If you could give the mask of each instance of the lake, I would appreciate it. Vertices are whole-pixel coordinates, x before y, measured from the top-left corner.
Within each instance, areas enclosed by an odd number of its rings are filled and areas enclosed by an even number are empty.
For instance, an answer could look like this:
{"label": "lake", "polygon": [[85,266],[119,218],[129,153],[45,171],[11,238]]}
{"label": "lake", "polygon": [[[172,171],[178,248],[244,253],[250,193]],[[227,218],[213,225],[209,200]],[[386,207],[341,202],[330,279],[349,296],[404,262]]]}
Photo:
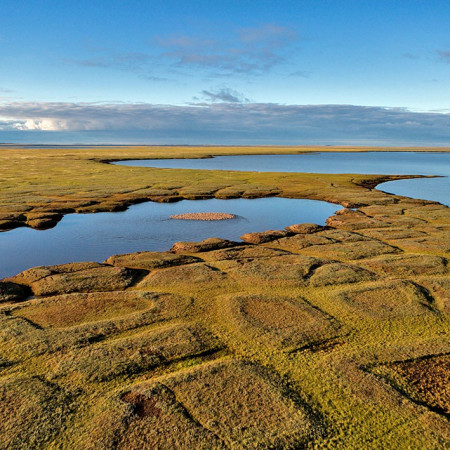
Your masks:
{"label": "lake", "polygon": [[445,178],[406,180],[382,183],[377,188],[390,193],[428,200],[434,200],[449,206],[450,202],[450,153],[435,152],[318,152],[295,155],[247,155],[225,156],[201,159],[182,159],[134,160],[114,162],[118,165],[169,168],[198,169],[207,170],[227,170],[271,172],[343,173],[385,174],[412,175],[438,175]]}
{"label": "lake", "polygon": [[[102,261],[114,254],[142,251],[162,251],[169,250],[173,243],[179,241],[198,241],[210,237],[219,237],[239,241],[242,234],[253,231],[264,231],[270,229],[279,229],[291,224],[305,222],[324,224],[327,217],[333,214],[341,206],[321,201],[277,198],[264,198],[262,199],[229,199],[185,200],[174,203],[163,203],[147,202],[131,206],[128,210],[122,212],[85,214],[67,214],[55,227],[48,230],[39,230],[23,227],[6,232],[0,233],[0,278],[14,275],[28,268],[40,265],[50,265],[81,261]],[[169,219],[170,215],[191,212],[215,212],[236,213],[237,219],[217,221],[190,221]]]}

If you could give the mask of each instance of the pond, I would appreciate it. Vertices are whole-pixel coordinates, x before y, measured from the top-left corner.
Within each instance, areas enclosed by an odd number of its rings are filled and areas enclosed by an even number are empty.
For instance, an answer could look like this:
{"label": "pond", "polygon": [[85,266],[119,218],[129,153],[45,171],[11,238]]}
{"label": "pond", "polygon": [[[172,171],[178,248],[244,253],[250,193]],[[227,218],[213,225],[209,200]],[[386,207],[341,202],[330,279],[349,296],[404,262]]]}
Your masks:
{"label": "pond", "polygon": [[[162,251],[169,250],[173,243],[179,241],[198,241],[210,237],[219,237],[238,241],[242,234],[253,231],[264,231],[270,229],[279,229],[291,224],[305,222],[324,224],[327,217],[333,214],[341,206],[324,202],[310,200],[275,198],[262,199],[198,200],[185,200],[174,203],[160,203],[148,202],[134,205],[124,212],[88,214],[67,214],[56,227],[43,231],[22,227],[0,234],[0,278],[14,275],[28,268],[40,265],[52,265],[80,261],[102,261],[114,254],[142,251]],[[237,215],[236,219],[216,221],[190,221],[169,219],[170,215],[191,212],[215,212],[229,213]]]}
{"label": "pond", "polygon": [[293,155],[247,155],[227,156],[199,159],[180,159],[134,160],[124,161],[113,163],[118,165],[171,168],[219,170],[226,170],[274,172],[344,173],[431,175],[438,175],[444,178],[404,180],[379,184],[378,188],[390,193],[428,200],[433,200],[449,205],[450,201],[450,153],[436,152],[318,152]]}

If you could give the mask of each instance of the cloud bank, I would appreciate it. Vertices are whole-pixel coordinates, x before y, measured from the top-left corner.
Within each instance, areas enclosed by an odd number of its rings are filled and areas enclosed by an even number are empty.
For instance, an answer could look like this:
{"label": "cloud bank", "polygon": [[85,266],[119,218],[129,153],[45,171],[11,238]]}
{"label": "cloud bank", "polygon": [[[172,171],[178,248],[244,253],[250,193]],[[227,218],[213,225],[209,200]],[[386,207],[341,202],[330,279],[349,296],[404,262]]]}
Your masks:
{"label": "cloud bank", "polygon": [[142,103],[138,104],[70,103],[0,102],[0,141],[5,141],[5,132],[34,132],[37,138],[39,132],[110,132],[111,139],[121,135],[128,136],[128,142],[133,143],[133,136],[140,136],[149,143],[169,143],[173,142],[198,143],[259,144],[263,143],[298,144],[315,142],[319,144],[328,143],[353,143],[360,142],[376,144],[421,145],[450,145],[450,113],[413,112],[403,108],[388,108],[372,106],[337,105],[286,105],[270,103],[242,103],[232,91],[204,92],[215,102],[179,106]]}

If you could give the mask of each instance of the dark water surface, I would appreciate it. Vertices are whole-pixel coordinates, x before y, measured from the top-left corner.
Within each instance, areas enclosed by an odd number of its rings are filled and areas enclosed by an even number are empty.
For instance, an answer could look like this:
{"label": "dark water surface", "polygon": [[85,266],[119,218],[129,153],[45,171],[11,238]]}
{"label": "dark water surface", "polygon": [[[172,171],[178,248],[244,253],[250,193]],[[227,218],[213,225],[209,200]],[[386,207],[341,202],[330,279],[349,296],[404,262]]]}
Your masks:
{"label": "dark water surface", "polygon": [[[341,206],[319,201],[277,198],[263,198],[265,199],[195,200],[185,200],[174,203],[159,203],[149,202],[133,205],[125,212],[66,215],[56,227],[43,231],[23,227],[6,232],[0,233],[0,278],[14,275],[28,268],[40,265],[50,265],[81,261],[102,261],[114,254],[151,250],[156,251],[169,250],[173,243],[179,241],[196,241],[211,237],[219,237],[238,241],[241,235],[248,232],[282,228],[288,225],[301,222],[309,222],[324,224],[326,219]],[[237,219],[217,221],[190,221],[169,219],[170,215],[187,212],[224,212],[238,215]]]}
{"label": "dark water surface", "polygon": [[449,205],[450,201],[450,153],[429,152],[318,152],[313,153],[294,155],[248,155],[226,156],[202,159],[133,160],[117,162],[118,165],[170,168],[273,172],[344,173],[419,175],[439,175],[446,178],[410,180],[404,180],[380,184],[377,188],[390,193],[429,200],[434,200]]}

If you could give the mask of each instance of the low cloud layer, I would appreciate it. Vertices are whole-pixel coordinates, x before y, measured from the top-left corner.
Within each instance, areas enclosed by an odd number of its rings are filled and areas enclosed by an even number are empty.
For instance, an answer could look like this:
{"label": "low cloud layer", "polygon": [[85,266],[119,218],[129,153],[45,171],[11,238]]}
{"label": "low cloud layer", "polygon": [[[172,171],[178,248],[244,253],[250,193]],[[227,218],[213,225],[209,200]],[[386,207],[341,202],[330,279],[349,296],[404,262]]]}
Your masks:
{"label": "low cloud layer", "polygon": [[[204,103],[182,106],[145,104],[61,103],[0,102],[0,142],[6,131],[27,132],[77,132],[81,131],[121,133],[128,136],[131,144],[133,134],[145,137],[149,143],[181,141],[187,143],[266,143],[300,144],[308,142],[327,143],[352,143],[356,142],[431,145],[450,145],[450,114],[436,113],[412,112],[406,109],[345,105],[286,105],[267,103],[249,103],[235,102],[233,98],[228,98],[228,102]],[[233,92],[211,93],[206,93],[211,96],[233,97]]]}

